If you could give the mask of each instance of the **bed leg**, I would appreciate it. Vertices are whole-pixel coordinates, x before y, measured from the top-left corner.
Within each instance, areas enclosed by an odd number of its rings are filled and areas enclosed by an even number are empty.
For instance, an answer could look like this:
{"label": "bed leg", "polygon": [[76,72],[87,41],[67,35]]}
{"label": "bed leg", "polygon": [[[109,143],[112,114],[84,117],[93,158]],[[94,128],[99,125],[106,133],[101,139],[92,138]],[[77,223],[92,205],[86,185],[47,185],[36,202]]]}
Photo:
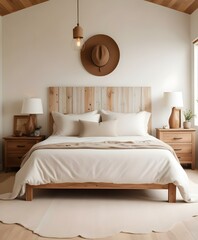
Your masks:
{"label": "bed leg", "polygon": [[168,184],[168,202],[171,203],[176,203],[176,187],[173,183],[169,183],[171,184]]}
{"label": "bed leg", "polygon": [[28,184],[26,184],[26,190],[25,197],[26,201],[32,201],[33,197],[33,188]]}

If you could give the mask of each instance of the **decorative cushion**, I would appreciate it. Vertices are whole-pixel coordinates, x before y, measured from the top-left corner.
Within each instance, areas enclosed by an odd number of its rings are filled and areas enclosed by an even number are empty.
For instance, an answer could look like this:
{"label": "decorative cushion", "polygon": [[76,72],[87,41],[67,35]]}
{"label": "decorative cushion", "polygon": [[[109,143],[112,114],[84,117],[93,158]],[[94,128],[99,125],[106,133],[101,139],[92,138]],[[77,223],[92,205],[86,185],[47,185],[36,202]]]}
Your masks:
{"label": "decorative cushion", "polygon": [[88,137],[105,136],[117,136],[117,131],[116,133],[117,125],[117,120],[112,120],[98,123],[94,122],[85,121],[79,120],[80,126],[80,137]]}
{"label": "decorative cushion", "polygon": [[53,131],[53,135],[72,136],[78,136],[79,134],[79,120],[86,120],[92,122],[99,122],[100,116],[100,114],[96,114],[97,111],[92,111],[94,112],[90,112],[81,114],[64,114],[57,112],[52,112],[52,116],[54,121]]}
{"label": "decorative cushion", "polygon": [[151,114],[151,113],[144,111],[143,111],[136,113],[122,113],[114,112],[103,110],[101,110],[102,121],[107,121],[111,120],[116,119],[118,120],[117,125],[117,132],[118,136],[122,136],[139,135],[147,135],[148,133],[148,124]]}

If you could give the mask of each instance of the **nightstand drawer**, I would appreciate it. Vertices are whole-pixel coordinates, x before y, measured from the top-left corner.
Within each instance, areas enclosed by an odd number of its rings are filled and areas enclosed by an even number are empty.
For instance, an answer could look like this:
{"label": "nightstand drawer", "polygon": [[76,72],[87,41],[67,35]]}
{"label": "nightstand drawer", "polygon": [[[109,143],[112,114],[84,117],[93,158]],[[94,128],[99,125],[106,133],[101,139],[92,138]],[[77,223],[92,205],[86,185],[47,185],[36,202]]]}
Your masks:
{"label": "nightstand drawer", "polygon": [[161,140],[168,143],[176,142],[181,143],[179,142],[183,143],[181,142],[186,143],[191,143],[192,141],[192,137],[191,133],[173,133],[175,134],[171,133],[163,133],[161,137]]}
{"label": "nightstand drawer", "polygon": [[14,158],[14,157],[18,159],[22,159],[23,157],[27,152],[18,152],[20,153],[12,152],[14,153],[10,152],[7,154],[7,157],[10,159]]}
{"label": "nightstand drawer", "polygon": [[45,138],[45,136],[36,136],[31,137],[27,136],[18,137],[14,136],[9,136],[11,137],[5,137],[4,140],[4,162],[3,160],[4,165],[4,169],[7,171],[8,168],[16,167],[19,168],[21,164],[23,157],[33,146],[35,144],[44,140]]}
{"label": "nightstand drawer", "polygon": [[24,154],[8,154],[7,159],[7,167],[16,167],[20,166],[21,163],[23,158]]}
{"label": "nightstand drawer", "polygon": [[192,155],[191,154],[187,154],[183,153],[185,154],[179,153],[177,155],[179,160],[181,164],[186,164],[191,163],[192,157]]}
{"label": "nightstand drawer", "polygon": [[34,142],[30,141],[8,141],[7,144],[7,150],[9,151],[16,152],[14,151],[26,152],[36,143],[33,141]]}
{"label": "nightstand drawer", "polygon": [[157,128],[156,131],[156,137],[170,145],[174,150],[181,164],[185,164],[189,165],[190,164],[192,169],[195,169],[195,136],[196,130],[192,128],[188,129],[182,129],[184,128],[176,129],[165,129]]}
{"label": "nightstand drawer", "polygon": [[176,154],[181,153],[191,153],[192,152],[192,148],[191,144],[177,144],[169,143],[169,145],[173,148],[176,153]]}

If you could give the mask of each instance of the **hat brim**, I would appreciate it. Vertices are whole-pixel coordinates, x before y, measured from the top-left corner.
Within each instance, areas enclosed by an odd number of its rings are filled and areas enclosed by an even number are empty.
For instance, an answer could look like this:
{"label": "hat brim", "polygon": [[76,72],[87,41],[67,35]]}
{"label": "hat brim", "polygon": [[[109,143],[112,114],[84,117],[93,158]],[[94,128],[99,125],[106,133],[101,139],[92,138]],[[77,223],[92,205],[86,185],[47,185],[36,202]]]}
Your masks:
{"label": "hat brim", "polygon": [[[117,43],[110,37],[106,35],[100,34],[93,36],[86,41],[81,51],[81,60],[82,64],[87,71],[92,74],[96,76],[104,76],[110,73],[115,69],[118,64],[120,56],[120,52]],[[109,60],[106,65],[100,68],[93,63],[92,58],[92,51],[96,45],[105,45],[107,48],[109,52]]]}

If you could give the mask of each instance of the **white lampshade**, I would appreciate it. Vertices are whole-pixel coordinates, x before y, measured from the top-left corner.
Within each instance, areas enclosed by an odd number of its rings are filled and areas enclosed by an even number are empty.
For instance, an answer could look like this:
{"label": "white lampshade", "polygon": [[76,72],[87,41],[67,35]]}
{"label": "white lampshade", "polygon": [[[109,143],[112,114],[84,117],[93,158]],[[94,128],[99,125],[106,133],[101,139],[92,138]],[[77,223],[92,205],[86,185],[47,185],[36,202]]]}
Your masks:
{"label": "white lampshade", "polygon": [[164,92],[164,96],[166,101],[166,104],[171,107],[175,107],[179,108],[183,107],[183,101],[182,92]]}
{"label": "white lampshade", "polygon": [[42,102],[40,98],[28,98],[24,99],[21,112],[23,114],[43,114],[43,109]]}

